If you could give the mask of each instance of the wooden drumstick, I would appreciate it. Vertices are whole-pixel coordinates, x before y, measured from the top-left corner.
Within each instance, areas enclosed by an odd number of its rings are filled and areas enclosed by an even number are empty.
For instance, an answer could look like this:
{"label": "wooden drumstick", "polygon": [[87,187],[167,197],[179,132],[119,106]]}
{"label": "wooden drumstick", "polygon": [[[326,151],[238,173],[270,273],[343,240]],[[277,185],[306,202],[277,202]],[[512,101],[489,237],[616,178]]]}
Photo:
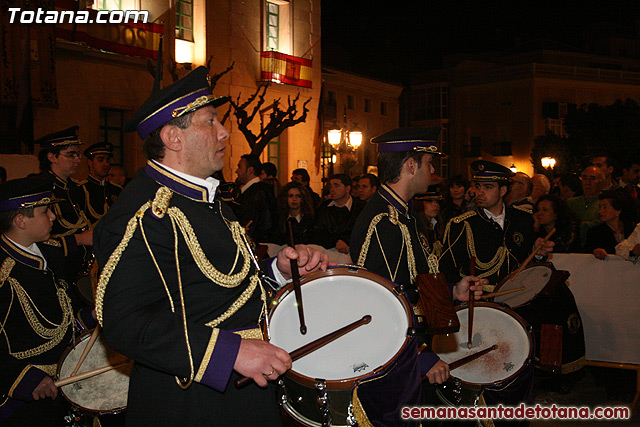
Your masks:
{"label": "wooden drumstick", "polygon": [[553,228],[547,235],[544,239],[541,245],[536,249],[529,255],[518,269],[514,272],[510,278],[512,280],[523,271],[526,267],[532,260],[540,251],[544,247],[544,243],[548,241],[556,231],[556,228]]}
{"label": "wooden drumstick", "polygon": [[[300,331],[304,336],[307,332],[307,328],[305,323],[303,305],[301,290],[300,278],[297,259],[290,259],[290,265],[293,282],[293,285],[298,313],[300,324]],[[290,246],[295,249],[295,244],[293,236],[293,231],[291,222],[287,222],[289,231],[290,239]]]}
{"label": "wooden drumstick", "polygon": [[464,365],[483,356],[488,353],[498,348],[498,344],[494,344],[493,346],[464,357],[449,364],[449,370],[451,371]]}
{"label": "wooden drumstick", "polygon": [[93,377],[128,364],[131,362],[127,361],[116,365],[112,365],[85,372],[77,375],[73,375],[61,380],[54,382],[55,387],[60,387]]}
{"label": "wooden drumstick", "polygon": [[487,299],[489,298],[501,296],[513,293],[522,291],[526,289],[526,288],[527,287],[523,286],[518,288],[513,289],[500,291],[489,293],[486,294],[481,296],[482,299]]}
{"label": "wooden drumstick", "polygon": [[[289,354],[293,362],[319,349],[346,334],[363,325],[370,323],[372,318],[371,315],[365,315],[360,319],[335,331],[330,333],[311,342],[289,353]],[[237,388],[241,388],[247,385],[253,381],[253,379],[249,377],[242,377],[235,380],[235,385]]]}
{"label": "wooden drumstick", "polygon": [[94,330],[78,361],[74,369],[70,375],[71,377],[76,375],[81,366],[92,347],[99,335],[100,331],[100,325],[97,325]]}
{"label": "wooden drumstick", "polygon": [[[474,297],[475,297],[474,293],[471,289],[471,282],[469,285],[469,302],[468,300],[469,305],[468,310],[469,310],[468,321],[468,341],[467,346],[470,350],[472,346],[472,329],[473,325],[474,303]],[[476,261],[475,257],[471,257],[470,262],[470,275],[475,277],[476,271]]]}

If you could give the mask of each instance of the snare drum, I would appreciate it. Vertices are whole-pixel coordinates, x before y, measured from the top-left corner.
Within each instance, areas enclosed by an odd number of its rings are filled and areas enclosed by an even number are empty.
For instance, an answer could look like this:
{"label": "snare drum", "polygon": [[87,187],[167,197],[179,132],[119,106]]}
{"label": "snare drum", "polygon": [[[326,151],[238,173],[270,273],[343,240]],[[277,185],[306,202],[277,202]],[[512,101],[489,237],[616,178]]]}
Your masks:
{"label": "snare drum", "polygon": [[[454,334],[433,336],[432,349],[443,361],[450,363],[497,344],[498,348],[487,354],[452,371],[451,375],[459,380],[463,388],[474,390],[480,390],[487,387],[498,388],[509,385],[523,371],[530,365],[533,351],[533,339],[528,325],[519,315],[508,309],[493,303],[482,303],[478,302],[474,304],[472,348],[467,349],[468,335],[468,304],[458,306],[457,311],[461,326],[459,332]],[[442,391],[438,391],[439,396],[444,403],[454,404],[458,403],[443,395]]]}
{"label": "snare drum", "polygon": [[300,334],[297,308],[292,285],[288,285],[276,295],[269,314],[269,330],[271,343],[290,352],[310,342],[357,320],[368,314],[372,316],[371,322],[360,327],[316,351],[293,362],[292,368],[280,382],[281,403],[288,414],[303,425],[316,426],[331,418],[332,425],[347,425],[352,397],[352,389],[357,382],[387,367],[399,356],[410,340],[406,333],[413,324],[410,306],[403,297],[396,292],[392,283],[374,274],[361,269],[341,267],[310,274],[300,279],[305,319],[308,330],[306,335]]}
{"label": "snare drum", "polygon": [[[131,364],[127,364],[93,377],[60,387],[60,391],[66,400],[83,413],[93,415],[121,413],[126,408]],[[91,348],[80,368],[78,374],[111,365],[115,365],[128,361],[126,357],[106,347],[100,335]],[[67,349],[62,355],[57,374],[59,379],[69,378],[89,340],[92,330],[77,338],[75,346]]]}
{"label": "snare drum", "polygon": [[494,291],[502,291],[520,288],[524,286],[524,290],[493,298],[495,302],[507,304],[512,308],[520,307],[533,299],[537,294],[546,294],[554,292],[557,286],[562,280],[557,280],[558,273],[550,263],[542,263],[540,264],[532,265],[522,271],[514,277],[509,276],[503,281],[497,285]]}

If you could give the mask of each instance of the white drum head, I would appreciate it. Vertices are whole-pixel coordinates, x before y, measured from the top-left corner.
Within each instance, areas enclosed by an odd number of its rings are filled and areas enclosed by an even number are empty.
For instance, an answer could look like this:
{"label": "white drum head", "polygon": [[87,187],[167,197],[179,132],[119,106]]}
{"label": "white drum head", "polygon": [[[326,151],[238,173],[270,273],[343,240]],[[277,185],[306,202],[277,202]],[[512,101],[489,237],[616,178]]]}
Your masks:
{"label": "white drum head", "polygon": [[499,290],[499,291],[515,289],[525,286],[525,290],[520,291],[494,298],[494,302],[507,303],[510,307],[518,307],[528,302],[534,298],[536,294],[540,293],[548,283],[553,272],[549,266],[540,265],[527,268],[520,273],[512,280],[507,280]]}
{"label": "white drum head", "polygon": [[340,380],[358,377],[372,372],[392,359],[405,343],[409,326],[408,315],[403,305],[391,290],[369,279],[347,275],[331,274],[302,284],[301,288],[307,334],[302,336],[299,329],[299,319],[293,291],[283,296],[270,317],[270,327],[271,343],[290,352],[312,341],[360,319],[367,314],[372,316],[371,322],[356,329],[314,352],[293,362],[292,370],[307,377],[329,380]]}
{"label": "white drum head", "polygon": [[468,335],[468,308],[457,311],[461,326],[459,332],[454,334],[433,336],[432,349],[443,361],[450,363],[497,344],[498,348],[477,359],[451,371],[451,375],[469,383],[486,385],[502,381],[514,375],[526,364],[530,354],[531,348],[529,336],[526,330],[516,318],[504,311],[488,306],[474,306],[472,349],[467,349]]}
{"label": "white drum head", "polygon": [[[125,408],[127,404],[129,377],[132,365],[128,364],[90,378],[60,387],[61,391],[70,402],[84,409],[96,412],[109,412]],[[111,365],[115,365],[128,361],[126,357],[106,347],[100,335],[79,369],[78,374]],[[89,340],[90,336],[86,335],[65,357],[59,369],[59,378],[64,379],[70,376]]]}

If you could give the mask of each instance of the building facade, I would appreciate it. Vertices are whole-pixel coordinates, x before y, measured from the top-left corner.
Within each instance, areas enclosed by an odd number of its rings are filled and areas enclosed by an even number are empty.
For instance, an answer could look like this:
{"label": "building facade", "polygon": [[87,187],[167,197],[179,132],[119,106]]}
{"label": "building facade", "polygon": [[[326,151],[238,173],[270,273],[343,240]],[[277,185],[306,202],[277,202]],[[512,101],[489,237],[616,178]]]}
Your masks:
{"label": "building facade", "polygon": [[[162,39],[163,87],[201,65],[209,66],[210,76],[222,73],[232,66],[216,83],[214,93],[244,102],[263,84],[268,84],[264,104],[249,127],[254,134],[260,133],[260,122],[269,123],[269,107],[277,100],[286,109],[288,100],[299,96],[298,115],[302,113],[302,104],[309,100],[306,121],[286,130],[263,151],[262,159],[277,164],[281,180],[288,181],[291,171],[301,164],[307,164],[314,186],[319,188],[322,170],[314,167],[314,141],[321,87],[320,56],[320,4],[311,0],[248,0],[244,1],[198,0],[96,0],[79,2],[79,10],[88,10],[92,15],[99,11],[139,10],[148,12],[148,24],[56,24],[49,30],[55,39],[53,47],[55,57],[46,65],[31,55],[30,64],[33,76],[44,65],[53,70],[51,82],[56,94],[55,102],[33,102],[33,133],[35,137],[76,124],[80,126],[80,138],[87,145],[106,140],[116,146],[113,163],[123,165],[130,177],[146,162],[140,151],[141,142],[136,134],[123,132],[122,127],[150,94],[153,83],[158,48]],[[231,114],[224,124],[231,132],[227,161],[222,173],[227,180],[234,180],[236,167],[241,155],[249,153],[251,149]],[[39,0],[46,6],[54,5],[57,11],[71,10],[76,3],[65,0]],[[21,108],[16,96],[3,104],[6,111],[15,115]],[[25,35],[24,25],[10,27],[16,39]],[[9,147],[10,152],[27,153],[31,148],[24,145]],[[77,177],[82,178],[88,173],[84,164]],[[230,107],[225,104],[219,112],[222,117]],[[32,93],[37,92],[37,81],[32,81]]]}
{"label": "building facade", "polygon": [[530,157],[535,138],[549,131],[564,137],[564,120],[569,110],[591,103],[605,105],[630,98],[640,102],[640,61],[630,58],[596,55],[550,49],[535,49],[517,53],[472,58],[459,56],[449,58],[449,66],[432,72],[414,76],[403,105],[403,121],[410,126],[441,125],[444,145],[450,156],[441,173],[446,177],[459,173],[468,176],[470,163],[480,158],[496,162],[508,167],[513,166],[530,175],[534,172]]}

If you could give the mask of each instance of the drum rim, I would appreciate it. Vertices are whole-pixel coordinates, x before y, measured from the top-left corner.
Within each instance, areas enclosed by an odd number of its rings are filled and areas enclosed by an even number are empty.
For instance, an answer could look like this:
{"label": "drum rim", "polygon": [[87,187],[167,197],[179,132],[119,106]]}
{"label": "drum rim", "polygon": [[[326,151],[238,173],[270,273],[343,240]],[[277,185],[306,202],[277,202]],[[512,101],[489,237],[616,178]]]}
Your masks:
{"label": "drum rim", "polygon": [[[327,269],[326,271],[317,271],[301,277],[301,286],[316,279],[333,276],[347,276],[365,278],[377,283],[385,288],[399,300],[407,315],[408,319],[408,329],[413,328],[413,313],[411,305],[402,294],[397,291],[395,285],[390,281],[361,267],[355,266],[352,267],[342,266]],[[374,375],[387,368],[406,348],[412,337],[407,335],[402,345],[398,350],[386,363],[363,375],[336,380],[327,380],[320,378],[313,378],[302,374],[291,369],[285,374],[292,380],[302,385],[310,387],[314,387],[317,380],[322,380],[326,385],[328,389],[346,389],[351,388],[361,379]],[[289,283],[276,293],[270,305],[268,315],[270,320],[272,315],[282,298],[293,292],[293,284]],[[263,322],[263,336],[268,337],[265,322]]]}
{"label": "drum rim", "polygon": [[[524,364],[517,370],[513,374],[502,380],[490,383],[480,383],[468,382],[454,375],[450,375],[460,381],[462,385],[474,390],[480,390],[484,387],[489,386],[501,385],[511,381],[519,375],[526,367],[532,363],[533,352],[534,350],[533,334],[530,330],[530,325],[517,313],[511,309],[496,303],[488,302],[474,302],[474,307],[486,307],[499,310],[512,317],[522,326],[527,336],[529,343],[529,351]],[[468,302],[455,307],[457,312],[468,308]]]}
{"label": "drum rim", "polygon": [[[513,309],[520,307],[530,302],[537,296],[541,294],[544,294],[546,289],[551,283],[557,270],[556,270],[554,265],[550,262],[546,261],[547,262],[538,262],[530,263],[524,270],[520,271],[523,272],[531,268],[538,267],[546,267],[551,270],[551,274],[546,284],[541,288],[540,292],[536,293],[532,298],[520,304],[511,306],[509,307]],[[514,271],[498,283],[494,289],[494,292],[500,291],[505,284],[510,281],[511,277],[515,271]],[[504,303],[504,301],[494,301],[497,299],[493,298],[494,302],[500,303]]]}
{"label": "drum rim", "polygon": [[[127,409],[127,405],[120,407],[103,410],[88,408],[78,404],[68,397],[64,391],[64,386],[58,388],[60,392],[67,402],[68,402],[74,407],[85,413],[99,415],[118,414]],[[90,338],[95,328],[94,329],[88,330],[84,332],[75,339],[73,345],[68,346],[64,351],[59,359],[56,371],[56,378],[59,379],[62,365],[69,353],[81,342]],[[100,337],[103,342],[104,344],[104,339]]]}

